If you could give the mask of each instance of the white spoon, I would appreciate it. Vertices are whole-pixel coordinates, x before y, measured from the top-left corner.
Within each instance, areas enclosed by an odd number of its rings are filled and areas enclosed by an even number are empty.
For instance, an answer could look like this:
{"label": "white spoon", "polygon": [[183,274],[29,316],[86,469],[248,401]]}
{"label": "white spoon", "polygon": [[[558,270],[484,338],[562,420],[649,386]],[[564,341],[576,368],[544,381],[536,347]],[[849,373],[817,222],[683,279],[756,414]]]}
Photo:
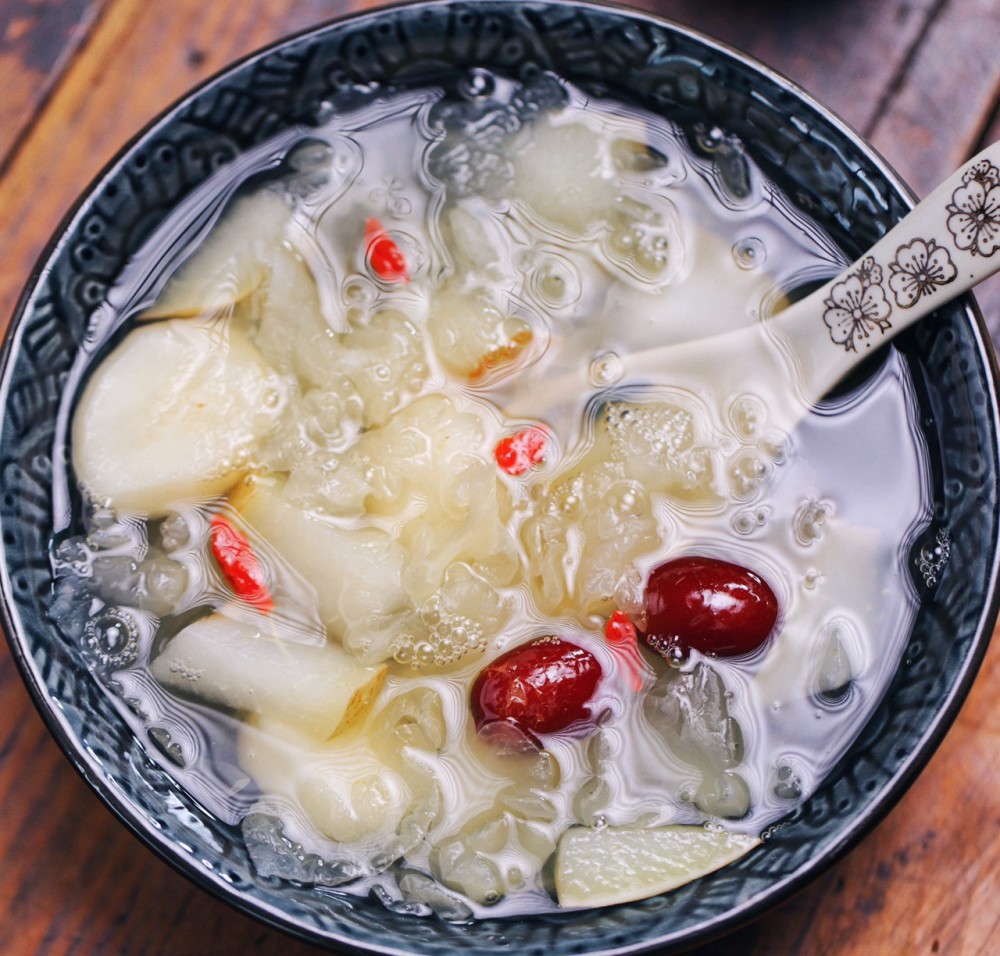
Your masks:
{"label": "white spoon", "polygon": [[[994,143],[954,173],[853,264],[821,288],[772,317],[736,331],[623,355],[615,379],[601,384],[610,387],[647,383],[690,389],[718,410],[738,393],[756,395],[767,404],[771,424],[787,430],[878,346],[1000,269],[1000,143]],[[596,388],[588,368],[536,382],[504,404],[504,411],[510,418],[546,418],[546,412]]]}

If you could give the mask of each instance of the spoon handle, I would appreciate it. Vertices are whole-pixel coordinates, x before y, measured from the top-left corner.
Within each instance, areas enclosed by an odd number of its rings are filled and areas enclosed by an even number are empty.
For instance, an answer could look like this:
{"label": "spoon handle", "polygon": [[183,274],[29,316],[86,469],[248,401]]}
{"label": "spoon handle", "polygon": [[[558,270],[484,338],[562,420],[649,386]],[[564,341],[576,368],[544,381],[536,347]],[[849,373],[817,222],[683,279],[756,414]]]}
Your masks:
{"label": "spoon handle", "polygon": [[[761,396],[773,410],[775,420],[790,427],[875,348],[1000,269],[1000,143],[992,144],[952,174],[853,264],[816,291],[770,318],[731,332],[625,354],[614,387],[645,380],[665,382],[692,389],[721,405],[735,388]],[[532,389],[503,404],[508,417],[535,416],[595,387],[582,369],[534,383]]]}
{"label": "spoon handle", "polygon": [[768,321],[771,334],[794,360],[815,398],[821,397],[873,349],[1000,269],[1000,143],[994,143],[953,173],[860,258],[829,283]]}

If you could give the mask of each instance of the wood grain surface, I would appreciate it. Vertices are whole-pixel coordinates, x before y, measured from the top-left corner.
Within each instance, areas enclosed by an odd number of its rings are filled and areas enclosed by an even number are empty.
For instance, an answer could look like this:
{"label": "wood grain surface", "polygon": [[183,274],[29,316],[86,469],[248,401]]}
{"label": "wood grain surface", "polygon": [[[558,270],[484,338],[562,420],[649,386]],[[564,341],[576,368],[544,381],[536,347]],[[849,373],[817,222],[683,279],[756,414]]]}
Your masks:
{"label": "wood grain surface", "polygon": [[[0,0],[0,328],[5,328],[33,265],[76,198],[125,140],[188,88],[249,51],[342,13],[379,4],[323,0]],[[5,645],[0,645],[0,954],[307,954],[315,950],[238,913],[189,884],[130,836],[81,781],[48,735],[27,696]],[[635,3],[752,54],[799,84],[870,139],[919,196],[1000,131],[1000,0],[648,0]],[[735,935],[696,951],[701,956],[735,953],[756,955],[1000,954],[1000,686],[1000,644],[991,650],[970,697],[930,766],[886,820],[850,855],[788,903]],[[984,283],[977,297],[994,338],[1000,338],[1000,280]]]}

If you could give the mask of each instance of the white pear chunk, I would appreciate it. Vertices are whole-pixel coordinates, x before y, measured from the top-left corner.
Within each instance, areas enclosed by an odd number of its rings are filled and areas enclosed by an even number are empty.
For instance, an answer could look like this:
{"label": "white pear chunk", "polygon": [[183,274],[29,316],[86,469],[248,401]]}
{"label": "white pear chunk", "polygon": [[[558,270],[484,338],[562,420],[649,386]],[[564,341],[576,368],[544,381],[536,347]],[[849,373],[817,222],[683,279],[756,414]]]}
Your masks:
{"label": "white pear chunk", "polygon": [[559,842],[555,864],[555,879],[558,901],[563,907],[603,907],[638,900],[669,891],[726,866],[761,844],[761,839],[754,835],[690,825],[673,825],[653,828],[607,826],[599,828],[576,827],[565,831]]}
{"label": "white pear chunk", "polygon": [[192,623],[174,635],[151,664],[152,674],[161,685],[181,695],[212,705],[277,719],[318,740],[327,740],[352,724],[367,712],[384,683],[386,667],[366,667],[337,645],[314,646],[295,643],[277,637],[264,626],[257,627],[216,614]]}
{"label": "white pear chunk", "polygon": [[373,752],[366,738],[353,733],[322,743],[297,735],[293,729],[274,721],[256,719],[241,726],[238,739],[239,764],[266,794],[282,798],[299,807],[316,830],[327,838],[343,844],[387,844],[391,842],[412,799],[411,781],[384,762]]}
{"label": "white pear chunk", "polygon": [[144,319],[210,316],[225,311],[254,292],[270,275],[272,258],[284,239],[294,208],[278,193],[265,190],[238,200],[228,210],[196,253],[181,266],[165,286],[158,300],[139,317]]}
{"label": "white pear chunk", "polygon": [[269,367],[242,333],[227,324],[172,320],[136,328],[97,366],[80,399],[73,425],[73,462],[78,480],[96,498],[108,498],[120,509],[156,515],[165,513],[172,501],[216,496],[225,492],[244,474],[257,443],[274,427],[286,403],[287,384]]}
{"label": "white pear chunk", "polygon": [[343,528],[302,507],[283,493],[284,485],[277,480],[257,479],[242,487],[232,500],[244,519],[269,541],[316,591],[320,615],[330,634],[339,637],[347,647],[366,663],[373,664],[388,657],[394,617],[410,607],[402,583],[404,550],[388,532],[375,528]]}

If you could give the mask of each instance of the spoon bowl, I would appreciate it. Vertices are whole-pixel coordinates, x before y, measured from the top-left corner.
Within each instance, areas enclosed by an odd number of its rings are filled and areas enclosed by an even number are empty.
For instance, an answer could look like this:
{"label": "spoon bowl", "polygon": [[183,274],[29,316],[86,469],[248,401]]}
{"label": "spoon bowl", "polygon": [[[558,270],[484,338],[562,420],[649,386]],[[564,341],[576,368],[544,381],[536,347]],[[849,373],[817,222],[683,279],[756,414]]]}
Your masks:
{"label": "spoon bowl", "polygon": [[[880,346],[1000,270],[1000,143],[994,143],[966,162],[855,261],[816,290],[773,315],[728,332],[627,353],[617,361],[613,380],[600,383],[609,391],[635,384],[658,382],[693,391],[720,417],[737,394],[753,396],[764,403],[771,424],[786,432]],[[543,375],[544,366],[503,405],[507,416],[563,420],[560,410],[567,395],[578,395],[595,387],[592,367],[552,376]]]}

